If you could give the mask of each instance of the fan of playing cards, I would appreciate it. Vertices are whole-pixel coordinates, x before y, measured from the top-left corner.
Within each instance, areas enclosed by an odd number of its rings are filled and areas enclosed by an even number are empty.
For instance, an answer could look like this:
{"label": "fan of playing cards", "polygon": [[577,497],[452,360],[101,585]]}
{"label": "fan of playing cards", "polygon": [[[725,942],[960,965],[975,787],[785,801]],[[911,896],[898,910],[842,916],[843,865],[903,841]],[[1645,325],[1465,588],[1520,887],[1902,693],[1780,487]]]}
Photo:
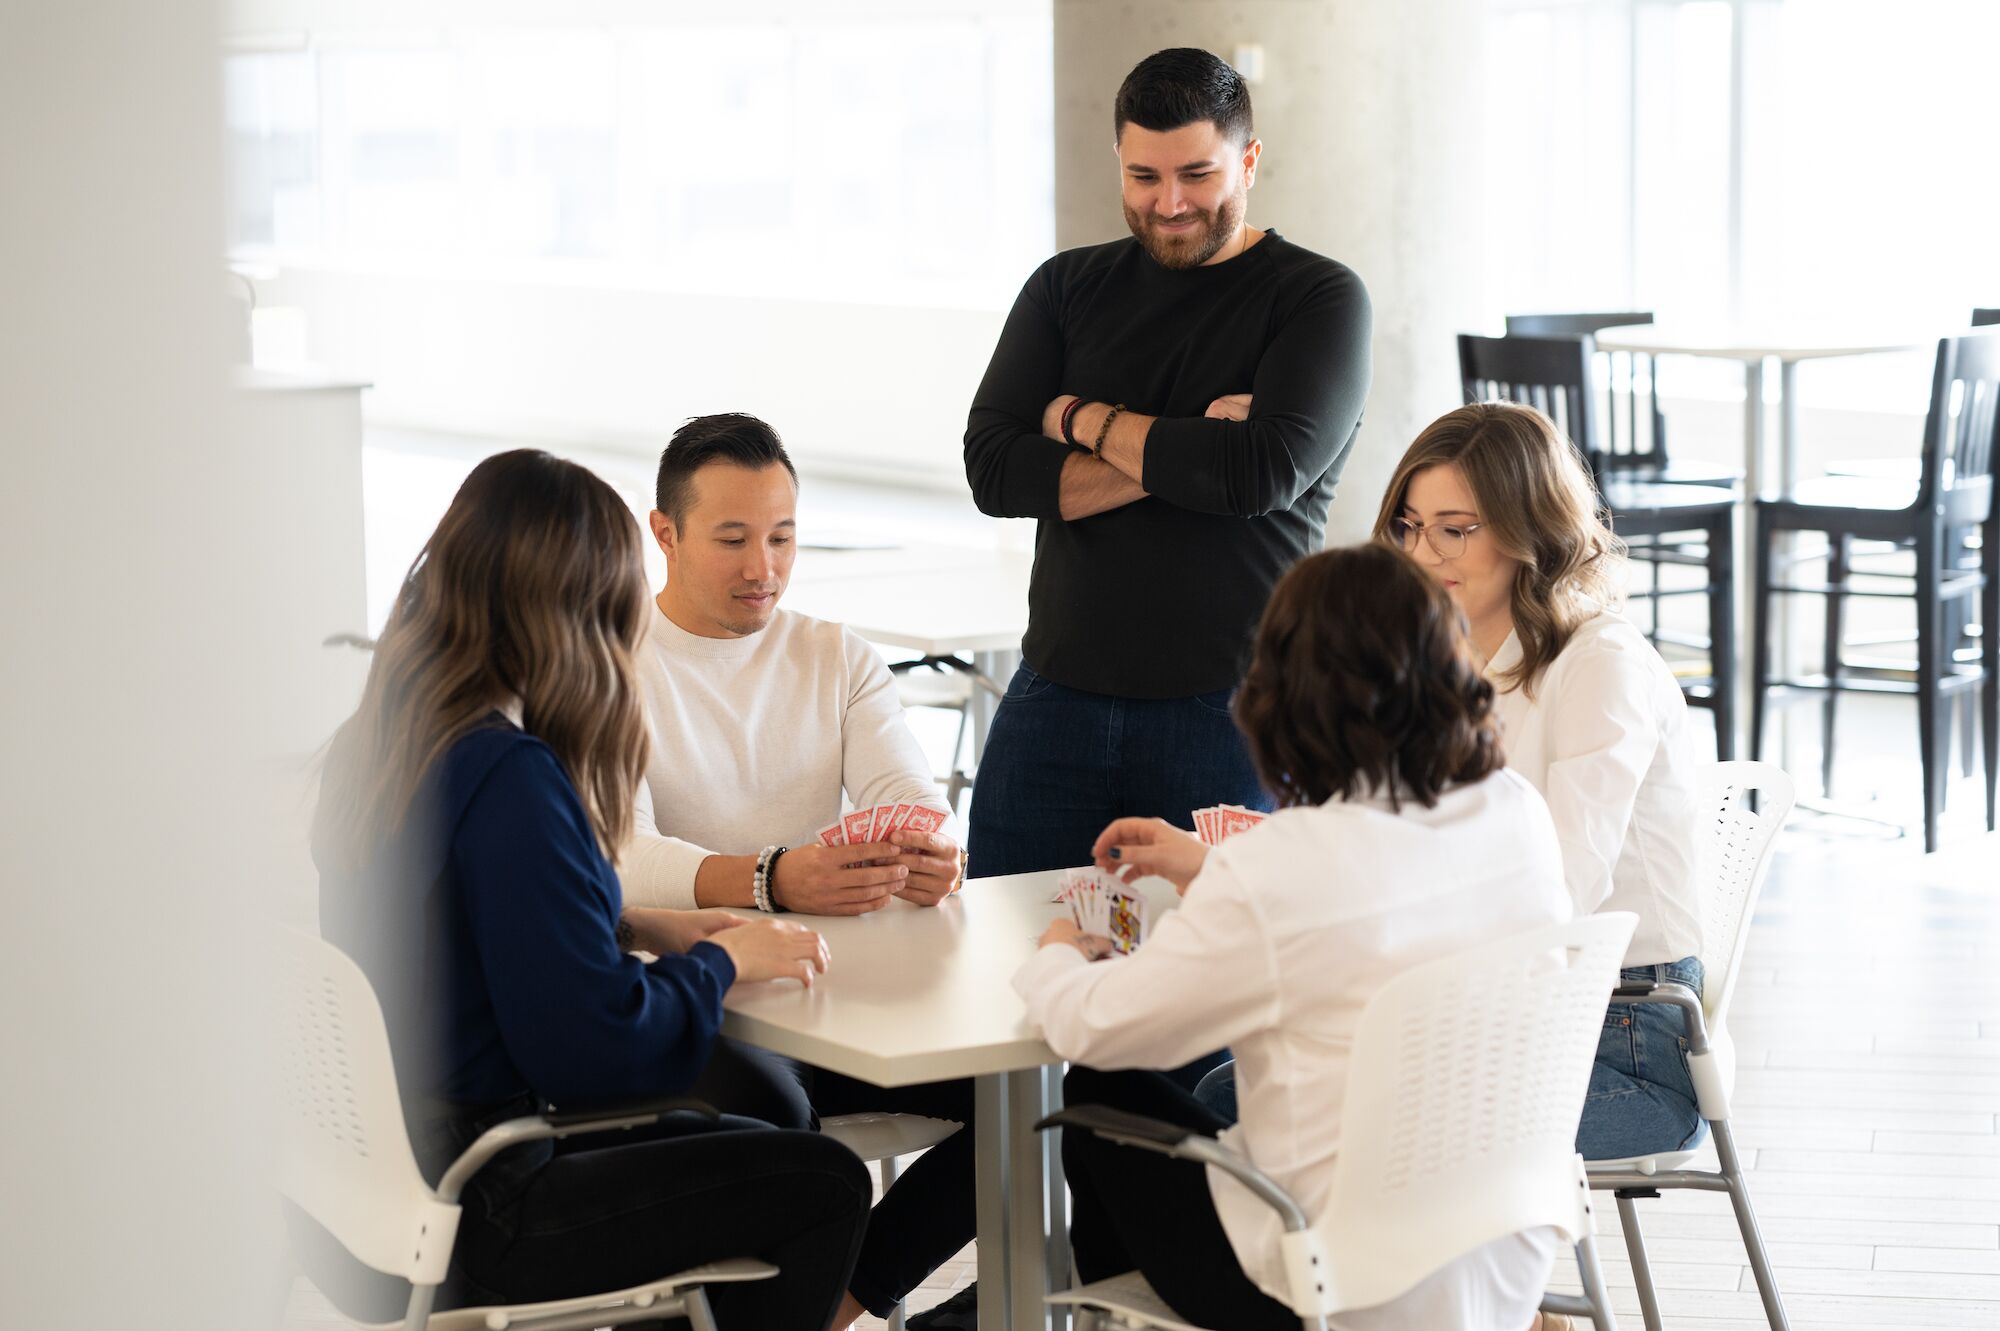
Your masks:
{"label": "fan of playing cards", "polygon": [[1205,844],[1214,846],[1231,836],[1255,826],[1265,820],[1269,815],[1240,805],[1224,804],[1195,810],[1192,815],[1199,839]]}
{"label": "fan of playing cards", "polygon": [[879,805],[849,813],[816,833],[820,842],[826,846],[860,845],[884,842],[894,832],[906,830],[935,834],[946,823],[948,814],[911,802]]}
{"label": "fan of playing cards", "polygon": [[1147,903],[1143,897],[1113,877],[1095,868],[1081,868],[1068,871],[1059,880],[1056,901],[1068,904],[1077,925],[1083,933],[1108,938],[1120,954],[1131,953],[1143,939],[1147,916]]}

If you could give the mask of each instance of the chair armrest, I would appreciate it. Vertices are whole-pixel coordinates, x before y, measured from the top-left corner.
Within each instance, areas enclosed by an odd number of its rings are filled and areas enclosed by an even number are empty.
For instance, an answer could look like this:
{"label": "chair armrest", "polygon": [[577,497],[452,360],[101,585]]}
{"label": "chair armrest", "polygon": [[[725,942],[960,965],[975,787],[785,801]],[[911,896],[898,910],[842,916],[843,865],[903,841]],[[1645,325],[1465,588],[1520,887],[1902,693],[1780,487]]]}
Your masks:
{"label": "chair armrest", "polygon": [[550,1110],[541,1115],[523,1116],[498,1123],[486,1130],[448,1167],[437,1188],[438,1200],[456,1205],[468,1181],[499,1153],[513,1146],[531,1141],[648,1126],[670,1112],[697,1112],[712,1120],[719,1119],[718,1110],[702,1101],[685,1097],[667,1098],[562,1111]]}
{"label": "chair armrest", "polygon": [[1101,1105],[1067,1106],[1034,1124],[1037,1132],[1057,1127],[1073,1127],[1082,1129],[1117,1143],[1171,1155],[1189,1138],[1197,1135],[1190,1129],[1146,1116]]}
{"label": "chair armrest", "polygon": [[1079,1128],[1117,1143],[1219,1168],[1244,1186],[1278,1213],[1286,1231],[1301,1232],[1310,1228],[1306,1216],[1285,1190],[1248,1160],[1212,1137],[1190,1129],[1127,1111],[1099,1105],[1067,1107],[1037,1122],[1037,1132],[1054,1127]]}
{"label": "chair armrest", "polygon": [[1615,1003],[1672,1005],[1681,1008],[1686,1018],[1690,1055],[1700,1055],[1708,1053],[1709,1044],[1702,1001],[1699,995],[1687,985],[1679,982],[1632,981],[1622,983],[1612,991],[1611,1001]]}

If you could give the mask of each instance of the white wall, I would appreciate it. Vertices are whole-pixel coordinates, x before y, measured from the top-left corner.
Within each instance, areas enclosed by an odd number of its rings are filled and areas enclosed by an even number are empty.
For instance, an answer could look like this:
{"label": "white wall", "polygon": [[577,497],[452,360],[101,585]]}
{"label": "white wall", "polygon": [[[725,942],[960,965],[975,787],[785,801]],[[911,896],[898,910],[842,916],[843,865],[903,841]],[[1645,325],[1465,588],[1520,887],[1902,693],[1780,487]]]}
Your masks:
{"label": "white wall", "polygon": [[285,510],[312,501],[288,483],[280,455],[248,446],[226,415],[218,35],[213,5],[142,0],[67,0],[62,4],[9,4],[0,15],[0,254],[7,255],[8,295],[0,307],[0,566],[4,834],[0,832],[0,1118],[0,1324],[43,1331],[138,1326],[174,1331],[274,1325],[275,1199],[264,1176],[256,1018],[268,1007],[252,978],[260,943],[257,893],[270,884],[265,725],[282,702],[286,559]]}
{"label": "white wall", "polygon": [[657,453],[668,433],[688,416],[726,410],[752,411],[776,424],[802,465],[823,474],[867,475],[965,490],[960,449],[969,403],[998,336],[1003,313],[742,299],[598,287],[289,269],[262,287],[265,303],[302,306],[308,316],[308,355],[329,366],[373,381],[368,408],[371,422]]}

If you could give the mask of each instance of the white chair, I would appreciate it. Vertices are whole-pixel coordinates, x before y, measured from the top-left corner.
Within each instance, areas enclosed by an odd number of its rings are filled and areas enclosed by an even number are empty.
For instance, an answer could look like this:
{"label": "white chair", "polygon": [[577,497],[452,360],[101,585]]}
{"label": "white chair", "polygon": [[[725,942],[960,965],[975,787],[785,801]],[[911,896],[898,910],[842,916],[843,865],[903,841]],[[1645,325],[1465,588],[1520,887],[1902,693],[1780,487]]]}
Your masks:
{"label": "white chair", "polygon": [[1729,1123],[1729,1095],[1734,1083],[1735,1053],[1725,1023],[1755,905],[1769,869],[1769,852],[1795,802],[1794,784],[1785,772],[1766,762],[1736,761],[1715,764],[1706,778],[1697,867],[1702,887],[1704,993],[1699,997],[1681,984],[1620,986],[1613,1001],[1674,1004],[1686,1014],[1690,1070],[1700,1109],[1716,1145],[1718,1171],[1684,1169],[1698,1152],[1680,1151],[1586,1163],[1592,1188],[1614,1191],[1647,1331],[1661,1331],[1661,1319],[1634,1200],[1668,1189],[1720,1190],[1729,1196],[1770,1328],[1785,1331],[1789,1324],[1751,1206]]}
{"label": "white chair", "polygon": [[446,1277],[460,1215],[459,1198],[469,1179],[501,1150],[522,1142],[649,1125],[671,1110],[693,1107],[684,1099],[599,1114],[555,1114],[512,1119],[490,1128],[449,1167],[435,1190],[427,1185],[415,1161],[398,1094],[385,1022],[373,990],[361,969],[333,944],[293,929],[278,930],[282,1033],[277,1181],[281,1192],[366,1266],[411,1282],[406,1317],[399,1323],[367,1324],[385,1331],[399,1325],[409,1331],[583,1331],[646,1319],[685,1317],[697,1331],[716,1331],[703,1285],[773,1278],[776,1266],[741,1258],[692,1268],[647,1283],[587,1297],[509,1306],[487,1306],[431,1312],[437,1287]]}
{"label": "white chair", "polygon": [[[1550,1226],[1574,1245],[1592,1319],[1606,1331],[1615,1325],[1595,1254],[1590,1197],[1573,1143],[1606,1005],[1637,917],[1614,911],[1507,938],[1412,968],[1383,986],[1366,1007],[1355,1034],[1329,1200],[1321,1216],[1308,1218],[1274,1181],[1214,1139],[1137,1115],[1087,1105],[1065,1109],[1042,1123],[1095,1132],[1117,1142],[1224,1169],[1280,1213],[1285,1230],[1281,1251],[1292,1306],[1306,1327],[1325,1329],[1327,1315],[1376,1305],[1406,1293],[1429,1275],[1480,1246],[1521,1231]],[[1166,1309],[1139,1272],[1050,1295],[1050,1302],[1078,1305],[1080,1330],[1104,1324],[1198,1331]]]}
{"label": "white chair", "polygon": [[958,713],[959,721],[951,752],[949,773],[944,779],[948,806],[957,813],[959,798],[975,779],[965,766],[964,755],[975,695],[982,688],[997,700],[1003,691],[972,663],[957,656],[927,656],[894,663],[889,667],[896,680],[900,700],[905,708],[926,707]]}
{"label": "white chair", "polygon": [[[879,1164],[882,1191],[886,1193],[897,1179],[899,1160],[940,1143],[962,1127],[957,1122],[912,1114],[888,1113],[860,1113],[822,1118],[819,1131],[847,1146],[861,1161]],[[888,1331],[903,1331],[906,1307],[899,1302],[887,1320]]]}

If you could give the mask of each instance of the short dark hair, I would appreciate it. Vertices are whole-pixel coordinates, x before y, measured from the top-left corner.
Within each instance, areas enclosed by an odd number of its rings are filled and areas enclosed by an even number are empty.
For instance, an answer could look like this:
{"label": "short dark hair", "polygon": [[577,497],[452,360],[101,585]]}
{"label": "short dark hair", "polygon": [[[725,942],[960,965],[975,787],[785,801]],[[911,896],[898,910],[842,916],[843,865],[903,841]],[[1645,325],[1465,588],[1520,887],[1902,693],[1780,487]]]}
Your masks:
{"label": "short dark hair", "polygon": [[656,480],[655,509],[669,516],[677,530],[682,528],[692,499],[693,475],[706,464],[721,461],[755,471],[781,463],[797,485],[797,472],[775,430],[763,420],[748,414],[729,412],[691,418],[675,431],[661,456]]}
{"label": "short dark hair", "polygon": [[1120,138],[1127,122],[1160,133],[1202,121],[1212,121],[1224,137],[1236,145],[1246,144],[1252,136],[1252,108],[1248,86],[1238,72],[1214,54],[1197,48],[1173,48],[1153,53],[1134,67],[1120,86],[1114,103],[1114,139]]}
{"label": "short dark hair", "polygon": [[1404,553],[1375,543],[1322,551],[1299,562],[1278,582],[1257,631],[1252,663],[1233,705],[1262,782],[1281,806],[1316,804],[1378,792],[1396,803],[1407,796],[1430,808],[1447,787],[1481,780],[1504,764],[1492,704],[1494,692],[1469,653],[1462,616],[1444,588]]}

